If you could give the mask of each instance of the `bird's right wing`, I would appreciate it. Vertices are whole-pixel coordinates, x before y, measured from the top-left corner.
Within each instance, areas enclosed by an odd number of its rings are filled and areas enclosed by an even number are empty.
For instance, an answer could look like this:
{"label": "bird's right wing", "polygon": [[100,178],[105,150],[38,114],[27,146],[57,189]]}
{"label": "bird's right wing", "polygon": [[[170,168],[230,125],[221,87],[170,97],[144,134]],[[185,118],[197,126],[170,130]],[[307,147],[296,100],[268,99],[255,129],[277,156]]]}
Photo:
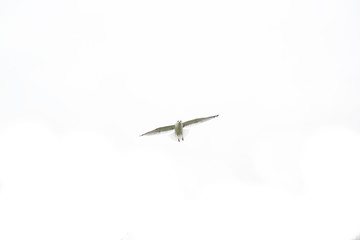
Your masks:
{"label": "bird's right wing", "polygon": [[216,115],[212,116],[203,118],[199,118],[187,121],[183,123],[183,127],[185,127],[192,124],[203,122],[219,116],[220,115]]}
{"label": "bird's right wing", "polygon": [[148,132],[141,135],[139,136],[150,135],[157,134],[163,132],[173,130],[175,127],[175,125],[170,125],[168,126],[157,128],[153,130]]}

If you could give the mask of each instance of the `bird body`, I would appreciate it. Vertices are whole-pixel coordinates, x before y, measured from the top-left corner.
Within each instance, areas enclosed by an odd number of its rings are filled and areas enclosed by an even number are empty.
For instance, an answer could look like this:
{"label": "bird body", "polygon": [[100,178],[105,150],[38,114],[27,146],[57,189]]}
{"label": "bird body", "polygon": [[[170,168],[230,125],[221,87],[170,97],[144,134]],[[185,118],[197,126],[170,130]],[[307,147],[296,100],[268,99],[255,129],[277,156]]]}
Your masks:
{"label": "bird body", "polygon": [[148,132],[141,135],[139,136],[150,135],[151,135],[163,132],[170,131],[174,129],[175,131],[175,135],[176,135],[179,142],[184,140],[183,133],[183,128],[190,125],[203,122],[219,116],[220,115],[216,115],[212,116],[203,118],[199,118],[191,120],[184,122],[180,121],[177,121],[175,125],[171,125],[158,128]]}
{"label": "bird body", "polygon": [[175,135],[177,136],[179,143],[180,141],[180,137],[182,141],[184,140],[183,135],[183,125],[182,121],[177,121],[177,123],[175,125]]}

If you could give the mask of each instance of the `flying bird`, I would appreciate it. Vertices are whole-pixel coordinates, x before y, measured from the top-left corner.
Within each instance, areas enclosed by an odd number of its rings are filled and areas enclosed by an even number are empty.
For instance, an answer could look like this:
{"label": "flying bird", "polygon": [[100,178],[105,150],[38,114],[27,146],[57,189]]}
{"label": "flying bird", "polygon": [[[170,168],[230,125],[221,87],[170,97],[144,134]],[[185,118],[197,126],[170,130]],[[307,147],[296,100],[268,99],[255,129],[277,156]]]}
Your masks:
{"label": "flying bird", "polygon": [[183,128],[196,123],[200,123],[211,119],[219,116],[220,115],[215,115],[209,117],[199,118],[183,122],[181,120],[177,121],[175,125],[171,125],[157,128],[153,130],[148,132],[141,135],[140,136],[157,134],[175,129],[175,134],[177,137],[179,143],[181,139],[183,141],[184,141],[183,132]]}

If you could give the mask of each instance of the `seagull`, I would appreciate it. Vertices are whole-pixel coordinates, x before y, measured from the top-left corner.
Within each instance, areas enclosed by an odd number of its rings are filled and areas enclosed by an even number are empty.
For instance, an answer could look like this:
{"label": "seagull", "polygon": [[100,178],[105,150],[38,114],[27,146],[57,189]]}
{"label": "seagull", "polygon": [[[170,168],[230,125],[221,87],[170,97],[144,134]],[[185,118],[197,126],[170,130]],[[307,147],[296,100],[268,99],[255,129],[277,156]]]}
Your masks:
{"label": "seagull", "polygon": [[175,129],[175,134],[177,137],[179,143],[181,138],[182,141],[184,141],[183,132],[183,128],[190,125],[197,123],[200,123],[211,119],[219,116],[220,115],[215,115],[209,117],[199,118],[183,122],[180,120],[177,121],[175,125],[171,125],[157,128],[153,130],[148,132],[141,135],[140,136],[157,134]]}

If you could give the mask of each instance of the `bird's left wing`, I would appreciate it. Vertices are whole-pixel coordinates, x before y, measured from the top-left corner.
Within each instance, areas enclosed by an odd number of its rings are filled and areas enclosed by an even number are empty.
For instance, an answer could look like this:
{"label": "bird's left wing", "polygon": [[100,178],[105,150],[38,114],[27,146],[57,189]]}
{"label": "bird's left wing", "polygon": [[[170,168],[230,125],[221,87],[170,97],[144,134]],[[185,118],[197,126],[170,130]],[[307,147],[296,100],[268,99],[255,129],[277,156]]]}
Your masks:
{"label": "bird's left wing", "polygon": [[187,121],[183,123],[183,127],[185,127],[192,124],[203,122],[219,116],[220,115],[216,115],[212,116],[203,118],[199,118]]}
{"label": "bird's left wing", "polygon": [[150,135],[157,134],[162,132],[169,131],[175,128],[175,125],[170,125],[168,126],[157,128],[153,130],[148,132],[141,135],[139,136]]}

